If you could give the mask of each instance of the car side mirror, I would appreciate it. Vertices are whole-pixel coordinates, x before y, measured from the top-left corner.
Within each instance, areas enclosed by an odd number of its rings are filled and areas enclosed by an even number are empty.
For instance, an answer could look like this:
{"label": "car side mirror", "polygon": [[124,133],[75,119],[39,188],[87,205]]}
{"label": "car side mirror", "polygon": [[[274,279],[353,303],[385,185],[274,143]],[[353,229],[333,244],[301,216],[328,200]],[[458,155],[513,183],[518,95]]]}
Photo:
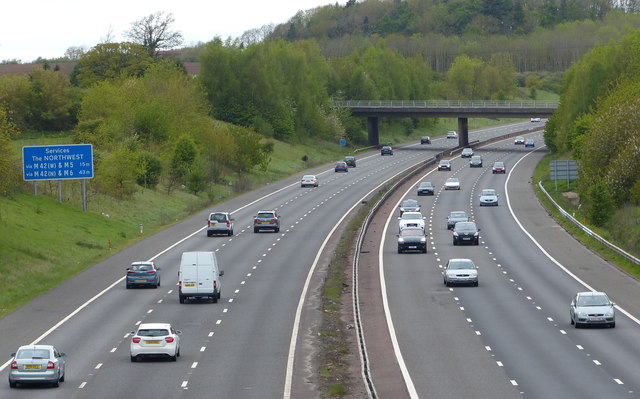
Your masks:
{"label": "car side mirror", "polygon": [[224,275],[224,271],[222,270],[219,271],[219,276],[223,276]]}
{"label": "car side mirror", "polygon": [[135,331],[131,331],[130,333],[131,335],[135,335],[137,333]]}
{"label": "car side mirror", "polygon": [[65,357],[66,355],[66,353],[62,352],[60,354],[59,352],[59,357]]}
{"label": "car side mirror", "polygon": [[482,230],[481,229],[477,229],[478,232]]}
{"label": "car side mirror", "polygon": [[156,270],[159,271],[162,269],[160,267],[156,267]]}
{"label": "car side mirror", "polygon": [[180,330],[176,330],[176,334],[178,335],[182,334],[182,331]]}
{"label": "car side mirror", "polygon": [[611,305],[612,307],[617,305],[616,304],[615,302],[611,302]]}
{"label": "car side mirror", "polygon": [[11,353],[11,357],[15,357],[16,353],[14,352],[15,353]]}
{"label": "car side mirror", "polygon": [[127,271],[131,269],[129,268],[128,266],[126,269]]}
{"label": "car side mirror", "polygon": [[400,234],[396,234],[396,237],[400,237]]}

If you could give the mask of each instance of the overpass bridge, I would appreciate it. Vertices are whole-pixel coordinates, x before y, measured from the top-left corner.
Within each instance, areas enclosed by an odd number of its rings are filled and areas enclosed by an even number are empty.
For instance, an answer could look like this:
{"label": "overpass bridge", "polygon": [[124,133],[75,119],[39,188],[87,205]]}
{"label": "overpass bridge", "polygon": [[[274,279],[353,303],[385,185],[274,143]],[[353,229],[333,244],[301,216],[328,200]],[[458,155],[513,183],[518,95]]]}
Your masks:
{"label": "overpass bridge", "polygon": [[420,101],[416,100],[390,101],[344,101],[334,102],[337,107],[350,109],[352,115],[367,118],[369,145],[379,145],[379,117],[409,117],[416,118],[435,117],[458,118],[459,147],[469,145],[468,132],[468,118],[528,118],[533,117],[548,118],[557,108],[559,103],[555,101],[514,100],[504,101],[480,100],[457,101],[445,100],[436,100]]}

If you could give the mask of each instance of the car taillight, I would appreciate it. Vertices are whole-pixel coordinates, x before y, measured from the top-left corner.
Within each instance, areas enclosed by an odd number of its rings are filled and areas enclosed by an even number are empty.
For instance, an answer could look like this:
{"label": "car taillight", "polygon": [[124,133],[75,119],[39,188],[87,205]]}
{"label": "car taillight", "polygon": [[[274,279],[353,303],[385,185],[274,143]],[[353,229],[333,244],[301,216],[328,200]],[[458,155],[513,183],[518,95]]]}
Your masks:
{"label": "car taillight", "polygon": [[211,225],[211,221],[209,220],[207,220],[207,226],[210,227]]}
{"label": "car taillight", "polygon": [[127,270],[127,274],[132,274],[136,272],[132,270]]}
{"label": "car taillight", "polygon": [[213,287],[214,291],[217,290],[217,282],[215,279],[213,282]]}
{"label": "car taillight", "polygon": [[151,274],[155,274],[156,272],[156,270],[149,270],[148,273]]}
{"label": "car taillight", "polygon": [[17,362],[18,361],[12,361],[11,364],[11,369],[18,369]]}
{"label": "car taillight", "polygon": [[178,283],[178,288],[180,291],[182,287],[182,283],[180,280]]}
{"label": "car taillight", "polygon": [[165,336],[165,340],[167,343],[171,343],[174,342],[174,338],[169,336],[167,336],[166,338]]}
{"label": "car taillight", "polygon": [[133,337],[132,340],[133,343],[139,343],[141,342],[141,338],[136,336],[137,337]]}
{"label": "car taillight", "polygon": [[53,369],[55,368],[55,364],[51,361],[48,361],[47,365],[47,369]]}
{"label": "car taillight", "polygon": [[226,226],[229,227],[230,227],[230,222],[228,219],[226,222]]}
{"label": "car taillight", "polygon": [[273,223],[277,222],[277,219],[273,218],[272,220],[271,218],[271,222],[275,222]]}
{"label": "car taillight", "polygon": [[260,219],[256,218],[255,217],[254,222],[259,223],[260,221]]}

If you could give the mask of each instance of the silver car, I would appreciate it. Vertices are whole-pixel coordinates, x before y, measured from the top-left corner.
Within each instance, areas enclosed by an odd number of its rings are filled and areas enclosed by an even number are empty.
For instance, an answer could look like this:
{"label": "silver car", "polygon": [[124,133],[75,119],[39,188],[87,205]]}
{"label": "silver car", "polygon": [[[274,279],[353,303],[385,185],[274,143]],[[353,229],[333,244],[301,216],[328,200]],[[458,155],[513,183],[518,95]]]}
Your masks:
{"label": "silver car", "polygon": [[442,272],[445,286],[450,286],[455,284],[460,285],[469,285],[478,286],[478,268],[471,259],[455,258],[453,259],[449,259]]}
{"label": "silver car", "polygon": [[578,292],[572,300],[570,307],[570,320],[571,324],[578,328],[585,325],[607,325],[613,329],[615,326],[615,303],[611,301],[604,292]]}
{"label": "silver car", "polygon": [[496,189],[483,189],[481,192],[480,196],[479,205],[482,206],[498,206],[498,195],[495,190]]}
{"label": "silver car", "polygon": [[416,200],[412,199],[406,199],[399,205],[400,211],[400,215],[401,217],[404,212],[420,212],[421,208],[421,206]]}
{"label": "silver car", "polygon": [[223,234],[229,236],[234,236],[234,219],[229,212],[213,212],[209,214],[207,221],[207,236],[210,237],[217,234]]}
{"label": "silver car", "polygon": [[275,210],[260,210],[254,218],[254,233],[257,233],[261,230],[265,229],[272,230],[277,233],[279,232],[280,228],[280,223],[279,216]]}
{"label": "silver car", "polygon": [[59,352],[56,348],[51,345],[26,345],[20,347],[16,353],[12,353],[13,359],[10,364],[10,369],[8,378],[10,387],[15,388],[19,384],[51,384],[55,387],[58,387],[60,382],[63,382],[65,378],[65,353]]}
{"label": "silver car", "polygon": [[448,178],[445,183],[445,190],[460,190],[460,180],[457,178]]}

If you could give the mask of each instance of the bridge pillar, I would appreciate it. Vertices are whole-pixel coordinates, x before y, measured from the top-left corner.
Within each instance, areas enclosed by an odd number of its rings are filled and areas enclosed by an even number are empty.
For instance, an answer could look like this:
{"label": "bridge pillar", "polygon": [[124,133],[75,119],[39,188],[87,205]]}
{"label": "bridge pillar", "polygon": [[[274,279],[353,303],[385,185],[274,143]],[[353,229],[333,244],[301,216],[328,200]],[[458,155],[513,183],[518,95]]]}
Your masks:
{"label": "bridge pillar", "polygon": [[464,117],[459,117],[458,120],[459,143],[460,148],[461,147],[467,147],[469,144],[469,139],[468,134],[469,136],[468,127],[468,118]]}
{"label": "bridge pillar", "polygon": [[371,146],[375,146],[379,145],[379,126],[378,117],[367,117],[368,135],[368,144]]}

